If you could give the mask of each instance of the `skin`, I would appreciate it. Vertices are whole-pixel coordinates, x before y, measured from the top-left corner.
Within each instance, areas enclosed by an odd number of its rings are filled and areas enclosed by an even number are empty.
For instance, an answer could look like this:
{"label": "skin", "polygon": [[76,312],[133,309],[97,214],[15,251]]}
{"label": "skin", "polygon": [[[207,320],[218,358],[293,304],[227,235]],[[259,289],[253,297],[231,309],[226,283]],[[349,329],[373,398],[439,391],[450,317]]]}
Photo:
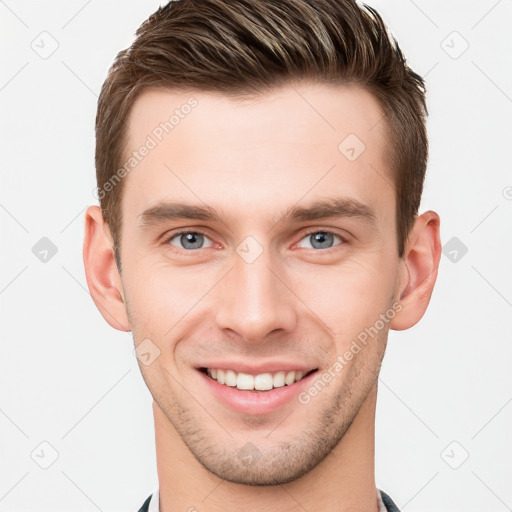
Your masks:
{"label": "skin", "polygon": [[[285,87],[254,100],[241,101],[211,93],[146,90],[136,101],[129,118],[128,152],[138,149],[156,126],[193,96],[199,103],[125,178],[122,211],[121,275],[115,265],[111,236],[97,205],[87,208],[84,259],[88,285],[97,307],[113,328],[132,332],[136,347],[148,337],[161,353],[150,365],[138,364],[153,397],[161,512],[184,510],[214,511],[377,511],[377,499],[374,472],[374,430],[378,375],[389,329],[406,329],[417,323],[426,311],[435,282],[440,257],[439,216],[431,210],[417,216],[402,259],[398,257],[392,175],[385,157],[386,134],[381,109],[372,95],[359,87],[303,84]],[[394,309],[395,315],[307,405],[294,400],[267,414],[238,413],[217,400],[205,386],[195,366],[200,362],[224,359],[253,362],[284,360],[318,369],[321,376],[364,329],[374,325],[380,314]],[[349,197],[374,209],[375,223],[354,215],[293,222],[282,214],[293,206],[307,206],[319,199]],[[192,219],[166,219],[142,226],[141,213],[166,200],[208,206],[227,215],[224,222]],[[355,161],[349,161],[337,148],[348,134],[356,134],[367,148]],[[249,264],[236,250],[248,235],[256,239],[263,252]],[[175,234],[177,229],[205,231],[197,249]],[[250,441],[260,457],[248,465],[237,454]],[[335,233],[319,249],[309,231]]]}

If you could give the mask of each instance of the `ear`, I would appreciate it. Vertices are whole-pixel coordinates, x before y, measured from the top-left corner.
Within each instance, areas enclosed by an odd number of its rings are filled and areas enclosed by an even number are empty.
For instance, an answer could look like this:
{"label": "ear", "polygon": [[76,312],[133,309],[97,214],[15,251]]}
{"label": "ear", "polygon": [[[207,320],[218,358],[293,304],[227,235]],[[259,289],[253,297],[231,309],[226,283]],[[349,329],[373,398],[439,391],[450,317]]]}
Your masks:
{"label": "ear", "polygon": [[416,217],[415,223],[409,235],[405,252],[401,265],[397,300],[401,301],[402,307],[389,324],[391,329],[402,330],[412,327],[422,318],[428,306],[437,276],[438,269],[441,253],[440,230],[440,218],[436,212],[428,211]]}
{"label": "ear", "polygon": [[86,211],[85,222],[85,231],[83,251],[84,264],[88,287],[91,295],[97,307],[107,322],[116,329],[123,331],[130,331],[131,327],[127,316],[121,278],[115,262],[112,237],[109,229],[103,217],[100,207],[91,205]]}

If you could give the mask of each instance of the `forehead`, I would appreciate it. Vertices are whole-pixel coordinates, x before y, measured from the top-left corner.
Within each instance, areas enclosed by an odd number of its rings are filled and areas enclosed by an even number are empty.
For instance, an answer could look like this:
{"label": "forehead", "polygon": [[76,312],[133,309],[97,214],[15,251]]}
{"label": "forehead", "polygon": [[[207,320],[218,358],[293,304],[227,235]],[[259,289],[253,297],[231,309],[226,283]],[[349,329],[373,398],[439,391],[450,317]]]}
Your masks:
{"label": "forehead", "polygon": [[356,86],[307,85],[285,86],[271,93],[248,99],[239,99],[202,91],[177,91],[162,89],[150,89],[143,92],[133,105],[128,122],[126,162],[131,160],[133,165],[125,178],[123,200],[123,213],[135,215],[159,202],[174,199],[184,202],[202,203],[214,208],[235,209],[238,216],[268,213],[269,217],[297,202],[322,197],[341,195],[354,198],[375,206],[376,210],[389,210],[389,221],[393,221],[394,203],[393,183],[385,154],[387,136],[383,113],[376,99],[368,91]]}

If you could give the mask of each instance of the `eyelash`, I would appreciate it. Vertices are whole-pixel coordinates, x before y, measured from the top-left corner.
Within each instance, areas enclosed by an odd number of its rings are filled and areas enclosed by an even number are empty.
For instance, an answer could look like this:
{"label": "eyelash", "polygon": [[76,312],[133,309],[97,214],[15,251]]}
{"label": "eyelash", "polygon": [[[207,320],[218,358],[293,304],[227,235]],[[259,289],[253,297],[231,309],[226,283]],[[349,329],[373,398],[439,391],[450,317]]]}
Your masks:
{"label": "eyelash", "polygon": [[334,249],[338,246],[346,244],[348,240],[341,235],[332,231],[319,229],[312,229],[302,234],[301,239],[300,237],[299,242],[305,238],[313,234],[318,233],[332,234],[332,235],[340,240],[340,243],[330,248],[324,249],[310,249],[316,252],[326,252]]}
{"label": "eyelash", "polygon": [[[309,249],[315,252],[327,252],[334,249],[338,246],[346,244],[348,241],[347,239],[339,234],[332,231],[325,230],[319,229],[311,229],[303,234],[297,243],[301,241],[308,236],[317,233],[321,233],[332,234],[340,240],[340,243],[330,248],[324,249]],[[175,232],[168,236],[164,240],[164,244],[169,244],[171,240],[175,238],[180,235],[193,233],[196,234],[200,234],[206,237],[210,238],[208,234],[200,229],[190,229],[188,230],[183,230]],[[190,253],[195,252],[200,249],[184,251]]]}

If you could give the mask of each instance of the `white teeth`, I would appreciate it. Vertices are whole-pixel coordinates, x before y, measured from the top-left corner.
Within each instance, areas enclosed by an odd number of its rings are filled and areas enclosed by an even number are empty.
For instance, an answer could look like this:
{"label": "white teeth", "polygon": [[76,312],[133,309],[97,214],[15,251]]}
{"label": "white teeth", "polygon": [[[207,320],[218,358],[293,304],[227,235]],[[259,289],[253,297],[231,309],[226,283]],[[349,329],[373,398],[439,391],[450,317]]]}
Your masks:
{"label": "white teeth", "polygon": [[273,382],[273,386],[276,387],[281,387],[285,385],[285,373],[284,371],[280,371],[275,374],[274,373]]}
{"label": "white teeth", "polygon": [[254,389],[254,377],[251,375],[243,373],[239,372],[241,373],[238,373],[237,384],[237,388],[243,390],[250,390]]}
{"label": "white teeth", "polygon": [[232,370],[214,369],[207,368],[207,373],[210,377],[216,380],[221,384],[227,385],[231,387],[236,387],[241,390],[251,390],[266,391],[275,388],[293,384],[293,383],[301,380],[304,376],[306,372],[302,371],[279,371],[275,373],[262,373],[255,376],[241,372],[238,373]]}
{"label": "white teeth", "polygon": [[285,379],[285,384],[287,385],[291,385],[295,380],[295,371],[291,371],[287,373]]}
{"label": "white teeth", "polygon": [[237,386],[237,374],[232,370],[227,370],[225,376],[225,384],[229,386],[233,387]]}
{"label": "white teeth", "polygon": [[273,378],[272,374],[268,373],[264,373],[266,374],[260,374],[254,377],[254,389],[263,391],[265,390],[269,390],[273,388]]}

